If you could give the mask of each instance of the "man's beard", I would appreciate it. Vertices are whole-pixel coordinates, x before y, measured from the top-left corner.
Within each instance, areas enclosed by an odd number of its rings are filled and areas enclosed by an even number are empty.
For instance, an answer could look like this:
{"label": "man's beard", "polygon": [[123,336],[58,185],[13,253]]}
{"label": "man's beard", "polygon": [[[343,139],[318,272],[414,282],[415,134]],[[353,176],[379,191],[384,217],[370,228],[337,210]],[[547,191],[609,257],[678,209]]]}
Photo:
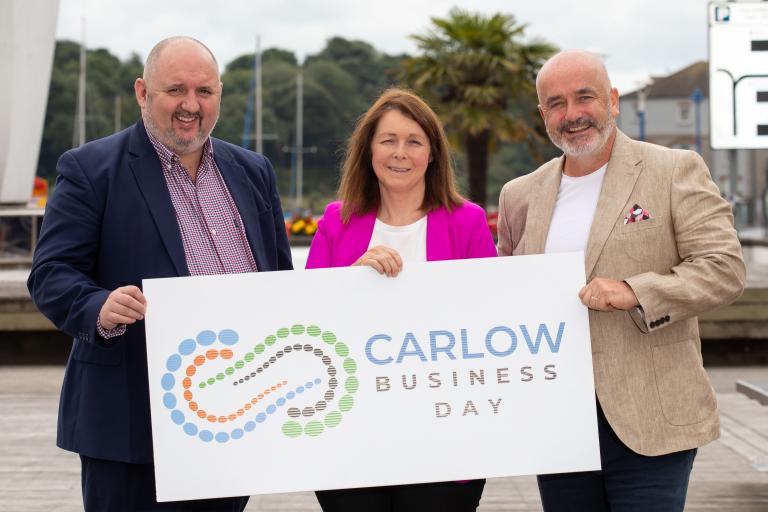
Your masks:
{"label": "man's beard", "polygon": [[210,134],[204,132],[201,121],[203,117],[198,113],[192,113],[180,108],[175,111],[171,116],[194,117],[198,120],[198,132],[191,136],[183,137],[176,133],[172,125],[165,129],[160,129],[155,122],[152,114],[151,101],[151,97],[148,96],[146,109],[143,116],[146,128],[156,139],[175,153],[179,155],[190,153],[200,149],[204,144]]}
{"label": "man's beard", "polygon": [[[616,126],[614,117],[610,115],[610,110],[608,110],[609,114],[605,122],[599,123],[595,118],[584,116],[572,121],[563,120],[555,130],[551,130],[547,125],[546,129],[550,139],[554,145],[560,149],[568,156],[581,156],[595,153],[604,147]],[[583,127],[593,127],[597,132],[596,136],[593,136],[584,141],[573,143],[568,140],[562,133],[572,128],[581,128]],[[606,106],[609,109],[610,105]]]}

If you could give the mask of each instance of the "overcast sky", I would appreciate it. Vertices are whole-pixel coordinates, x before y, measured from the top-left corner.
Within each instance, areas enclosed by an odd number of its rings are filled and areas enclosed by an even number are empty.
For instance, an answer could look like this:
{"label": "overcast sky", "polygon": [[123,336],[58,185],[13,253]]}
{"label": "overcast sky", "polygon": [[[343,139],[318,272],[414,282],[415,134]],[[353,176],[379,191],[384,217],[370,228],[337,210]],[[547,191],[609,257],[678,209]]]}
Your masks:
{"label": "overcast sky", "polygon": [[426,32],[432,17],[445,17],[453,5],[488,14],[500,12],[514,15],[519,22],[526,24],[529,38],[542,38],[562,48],[584,48],[603,54],[611,77],[621,93],[629,92],[650,75],[668,74],[707,57],[707,0],[527,0],[422,1],[414,0],[388,0],[380,2],[337,0],[187,0],[182,2],[155,0],[60,0],[57,38],[81,40],[81,19],[87,20],[86,44],[88,48],[105,47],[122,59],[134,52],[144,58],[155,42],[168,36],[184,34],[198,38],[210,47],[222,65],[241,54],[253,51],[256,35],[261,36],[262,48],[277,47],[295,52],[299,59],[322,49],[327,39],[334,36],[364,40],[385,53],[417,52],[409,35]]}

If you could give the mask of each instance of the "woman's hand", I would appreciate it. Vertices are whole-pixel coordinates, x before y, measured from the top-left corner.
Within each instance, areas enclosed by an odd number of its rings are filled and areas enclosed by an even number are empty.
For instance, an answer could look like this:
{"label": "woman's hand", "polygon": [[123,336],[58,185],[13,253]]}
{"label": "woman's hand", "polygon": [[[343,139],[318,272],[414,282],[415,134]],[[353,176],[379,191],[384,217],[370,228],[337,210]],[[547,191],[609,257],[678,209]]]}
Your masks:
{"label": "woman's hand", "polygon": [[353,265],[366,265],[371,267],[381,274],[385,274],[389,277],[396,277],[402,269],[403,265],[402,258],[396,250],[385,246],[375,246],[370,249],[359,258]]}

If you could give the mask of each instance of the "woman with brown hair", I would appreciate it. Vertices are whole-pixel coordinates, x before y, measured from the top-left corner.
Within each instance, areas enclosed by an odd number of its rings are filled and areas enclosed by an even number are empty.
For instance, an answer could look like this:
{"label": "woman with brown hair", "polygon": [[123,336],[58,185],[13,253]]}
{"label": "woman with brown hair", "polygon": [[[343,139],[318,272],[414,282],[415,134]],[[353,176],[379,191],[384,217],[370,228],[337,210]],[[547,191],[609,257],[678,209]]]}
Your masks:
{"label": "woman with brown hair", "polygon": [[[338,195],[341,200],[328,204],[312,242],[306,268],[318,268],[367,265],[390,277],[396,276],[402,269],[404,263],[497,256],[496,249],[482,208],[462,198],[457,191],[447,138],[436,114],[421,98],[405,89],[386,90],[359,120],[348,143]],[[355,511],[469,512],[478,507],[485,480],[474,480],[466,482],[445,482],[316,492],[324,512]]]}

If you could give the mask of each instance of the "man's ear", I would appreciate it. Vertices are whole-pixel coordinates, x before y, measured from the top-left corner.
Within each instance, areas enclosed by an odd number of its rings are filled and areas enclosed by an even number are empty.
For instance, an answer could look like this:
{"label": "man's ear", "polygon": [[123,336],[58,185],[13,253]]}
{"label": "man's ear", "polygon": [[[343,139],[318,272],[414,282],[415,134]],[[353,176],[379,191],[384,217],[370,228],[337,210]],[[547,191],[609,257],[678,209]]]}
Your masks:
{"label": "man's ear", "polygon": [[617,88],[613,87],[610,92],[611,113],[613,117],[619,116],[619,94]]}
{"label": "man's ear", "polygon": [[147,88],[145,80],[142,78],[137,78],[134,83],[134,87],[135,95],[137,102],[142,109],[144,109],[146,105],[147,97]]}

